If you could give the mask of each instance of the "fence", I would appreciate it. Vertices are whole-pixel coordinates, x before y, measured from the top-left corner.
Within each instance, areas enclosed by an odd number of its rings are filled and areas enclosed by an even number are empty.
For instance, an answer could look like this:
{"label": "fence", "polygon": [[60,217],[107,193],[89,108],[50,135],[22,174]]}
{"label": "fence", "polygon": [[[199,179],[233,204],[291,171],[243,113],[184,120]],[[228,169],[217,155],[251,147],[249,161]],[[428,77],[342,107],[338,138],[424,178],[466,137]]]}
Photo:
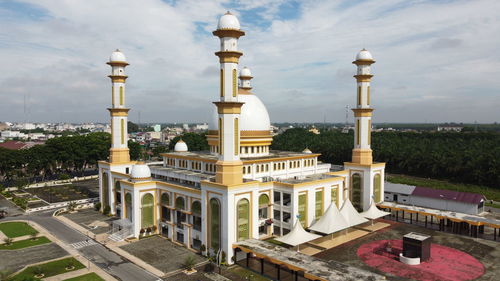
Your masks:
{"label": "fence", "polygon": [[58,180],[33,184],[28,185],[23,188],[27,189],[32,188],[42,187],[50,185],[59,185],[67,183],[75,182],[80,181],[94,179],[98,178],[98,175],[91,175],[93,176],[76,177],[66,180]]}
{"label": "fence", "polygon": [[99,198],[88,198],[90,199],[85,199],[70,201],[63,202],[51,204],[47,206],[38,207],[36,208],[28,209],[24,212],[29,213],[38,212],[40,211],[49,210],[57,208],[64,208],[66,207],[72,202],[76,203],[76,209],[80,209],[93,207],[95,203],[99,201]]}

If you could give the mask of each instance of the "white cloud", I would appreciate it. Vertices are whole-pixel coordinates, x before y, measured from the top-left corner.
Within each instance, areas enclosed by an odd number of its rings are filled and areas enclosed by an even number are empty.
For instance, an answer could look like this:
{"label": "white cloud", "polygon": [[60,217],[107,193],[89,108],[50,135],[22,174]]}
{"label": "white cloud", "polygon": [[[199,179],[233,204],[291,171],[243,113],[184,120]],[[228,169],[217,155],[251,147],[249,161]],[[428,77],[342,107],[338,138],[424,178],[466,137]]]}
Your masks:
{"label": "white cloud", "polygon": [[[328,121],[344,121],[344,105],[354,103],[355,89],[353,58],[360,48],[367,47],[375,57],[373,88],[373,103],[376,108],[375,121],[425,121],[444,121],[487,122],[498,121],[500,101],[498,97],[500,82],[497,78],[500,60],[496,54],[499,43],[500,19],[497,15],[500,2],[492,0],[464,1],[424,1],[384,0],[356,2],[350,1],[303,1],[295,18],[288,18],[279,10],[290,3],[283,1],[176,1],[174,5],[158,0],[126,1],[121,0],[87,1],[26,0],[22,2],[38,7],[48,15],[42,18],[15,20],[0,16],[0,71],[4,74],[0,79],[0,120],[23,121],[23,96],[29,96],[30,119],[34,121],[105,121],[108,117],[105,109],[110,102],[107,59],[112,50],[118,47],[124,51],[131,64],[126,71],[129,76],[127,90],[128,104],[133,110],[130,117],[135,121],[137,112],[141,112],[142,120],[164,122],[209,121],[212,100],[217,99],[218,80],[216,72],[218,61],[214,55],[219,41],[208,32],[215,28],[218,16],[230,9],[240,15],[258,17],[269,24],[254,26],[241,22],[248,34],[240,39],[240,47],[244,53],[240,64],[250,66],[254,75],[254,89],[268,107],[273,121],[322,121],[325,114]],[[0,15],[10,12],[0,7]]]}

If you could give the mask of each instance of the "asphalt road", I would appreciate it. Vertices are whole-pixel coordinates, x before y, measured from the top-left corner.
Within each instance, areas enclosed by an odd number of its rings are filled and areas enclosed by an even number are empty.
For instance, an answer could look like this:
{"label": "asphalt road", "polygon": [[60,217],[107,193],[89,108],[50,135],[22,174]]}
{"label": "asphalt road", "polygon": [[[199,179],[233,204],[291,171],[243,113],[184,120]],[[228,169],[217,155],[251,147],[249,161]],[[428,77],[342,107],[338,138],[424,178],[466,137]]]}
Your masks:
{"label": "asphalt road", "polygon": [[[85,257],[114,277],[120,280],[127,281],[145,281],[162,280],[127,260],[108,249],[102,245],[96,242],[95,244],[77,249],[81,255]],[[69,227],[58,220],[52,217],[53,210],[44,212],[34,214],[3,218],[0,222],[10,220],[29,220],[37,223],[63,242],[69,244],[75,243],[92,239]]]}

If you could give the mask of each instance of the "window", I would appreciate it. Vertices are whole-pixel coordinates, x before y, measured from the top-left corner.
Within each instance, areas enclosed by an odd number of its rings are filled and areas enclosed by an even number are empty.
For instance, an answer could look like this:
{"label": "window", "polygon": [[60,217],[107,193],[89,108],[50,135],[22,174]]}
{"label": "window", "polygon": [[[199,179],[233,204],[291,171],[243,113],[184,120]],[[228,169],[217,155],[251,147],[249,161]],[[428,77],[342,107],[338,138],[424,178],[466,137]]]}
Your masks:
{"label": "window", "polygon": [[131,218],[132,214],[132,198],[131,193],[126,193],[125,196],[125,217],[129,219]]}
{"label": "window", "polygon": [[[220,92],[221,90],[220,95],[222,97],[224,97],[224,70],[222,69],[220,69]],[[219,131],[221,127],[219,125]]]}
{"label": "window", "polygon": [[175,203],[175,208],[179,210],[184,210],[185,206],[185,202],[183,197],[177,197]]}
{"label": "window", "polygon": [[259,198],[259,217],[260,219],[264,219],[268,218],[268,211],[270,200],[269,201],[269,196],[266,194],[262,194]]}
{"label": "window", "polygon": [[273,216],[275,220],[281,220],[281,214],[280,210],[274,210],[273,212]]}
{"label": "window", "polygon": [[168,207],[162,206],[161,211],[162,220],[165,221],[169,221],[171,220],[170,213],[170,209],[166,208]]}
{"label": "window", "polygon": [[287,193],[283,193],[283,205],[286,206],[291,206],[291,194]]}
{"label": "window", "polygon": [[221,225],[220,220],[220,204],[218,200],[214,198],[210,199],[210,218],[209,216],[210,221],[209,225],[210,241],[210,247],[216,251],[220,248],[220,229]]}
{"label": "window", "polygon": [[363,211],[362,209],[362,205],[361,201],[362,197],[361,190],[362,183],[360,174],[356,173],[352,175],[351,193],[351,197],[350,199],[353,205],[357,210],[359,212]]}
{"label": "window", "polygon": [[120,101],[120,105],[124,105],[124,91],[123,86],[120,86],[120,95],[119,93]]}
{"label": "window", "polygon": [[281,193],[276,191],[274,191],[274,204],[278,204],[279,206],[281,199]]}
{"label": "window", "polygon": [[299,194],[298,199],[298,207],[299,219],[303,227],[307,227],[307,194],[305,193],[301,193],[303,194]]}
{"label": "window", "polygon": [[106,206],[109,206],[109,180],[107,172],[103,172],[102,175],[102,207],[103,210]]}
{"label": "window", "polygon": [[339,189],[338,185],[331,187],[331,201],[335,203],[338,209],[339,201]]}
{"label": "window", "polygon": [[170,198],[168,193],[162,193],[161,198],[161,204],[165,206],[169,206],[170,204]]}
{"label": "window", "polygon": [[381,177],[379,173],[376,173],[373,180],[374,182],[374,192],[373,192],[375,203],[378,203],[382,201],[381,186]]}
{"label": "window", "polygon": [[154,198],[152,194],[148,193],[142,197],[142,207],[141,211],[142,215],[142,221],[141,226],[142,228],[146,228],[154,225]]}
{"label": "window", "polygon": [[356,120],[356,144],[359,145],[360,145],[360,120]]}
{"label": "window", "polygon": [[290,222],[291,214],[289,212],[285,212],[283,211],[282,213],[283,217],[282,221],[288,223]]}
{"label": "window", "polygon": [[250,227],[249,212],[250,214],[249,205],[249,201],[246,199],[242,199],[238,201],[237,206],[237,223],[238,235],[237,240],[240,241],[247,239],[250,237]]}
{"label": "window", "polygon": [[322,190],[320,191],[316,191],[315,196],[315,218],[318,219],[322,216],[323,212],[323,192]]}

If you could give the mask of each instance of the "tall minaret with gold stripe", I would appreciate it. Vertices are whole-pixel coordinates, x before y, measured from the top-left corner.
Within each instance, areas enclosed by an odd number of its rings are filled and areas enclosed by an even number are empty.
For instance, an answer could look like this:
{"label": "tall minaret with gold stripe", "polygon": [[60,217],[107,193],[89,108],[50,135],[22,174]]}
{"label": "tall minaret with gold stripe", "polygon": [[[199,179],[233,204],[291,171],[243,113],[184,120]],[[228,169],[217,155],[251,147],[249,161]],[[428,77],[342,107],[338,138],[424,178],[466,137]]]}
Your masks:
{"label": "tall minaret with gold stripe", "polygon": [[219,19],[217,30],[212,33],[216,36],[220,38],[220,51],[214,53],[219,57],[220,63],[220,101],[213,103],[217,106],[218,114],[219,158],[216,167],[216,182],[227,185],[242,183],[243,178],[242,173],[242,163],[239,156],[240,136],[239,123],[242,104],[244,103],[238,102],[238,67],[239,57],[242,56],[242,52],[238,51],[238,39],[245,34],[240,28],[240,24],[237,18],[228,12]]}
{"label": "tall minaret with gold stripe", "polygon": [[357,74],[354,76],[357,81],[357,98],[356,107],[352,109],[355,117],[355,134],[354,147],[352,155],[352,162],[360,164],[372,164],[373,160],[371,146],[371,121],[373,108],[370,105],[370,81],[373,76],[370,70],[371,64],[375,63],[371,54],[365,49],[363,49],[357,54],[356,59],[353,64],[357,65]]}
{"label": "tall minaret with gold stripe", "polygon": [[112,107],[108,109],[111,116],[111,128],[112,136],[109,163],[125,163],[130,162],[128,143],[127,120],[129,109],[125,107],[125,81],[128,76],[125,75],[125,68],[128,64],[124,55],[121,51],[117,49],[112,53],[109,62],[106,63],[111,66],[111,75],[107,76],[112,80]]}

